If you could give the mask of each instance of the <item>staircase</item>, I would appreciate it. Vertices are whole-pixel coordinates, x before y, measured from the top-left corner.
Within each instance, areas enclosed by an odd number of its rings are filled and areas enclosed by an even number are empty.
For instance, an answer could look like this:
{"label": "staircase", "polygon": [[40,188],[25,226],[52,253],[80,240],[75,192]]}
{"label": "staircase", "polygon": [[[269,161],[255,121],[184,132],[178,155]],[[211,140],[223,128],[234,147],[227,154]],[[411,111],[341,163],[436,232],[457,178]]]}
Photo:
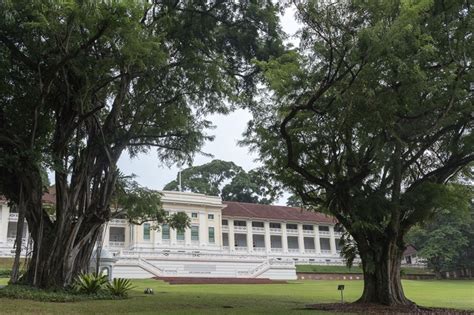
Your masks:
{"label": "staircase", "polygon": [[288,282],[277,280],[273,280],[266,278],[233,278],[199,277],[154,277],[153,279],[157,280],[161,280],[173,285],[186,284],[285,284]]}
{"label": "staircase", "polygon": [[138,266],[144,270],[152,274],[156,277],[159,277],[163,275],[164,274],[163,270],[157,267],[151,263],[146,260],[142,258],[138,258]]}

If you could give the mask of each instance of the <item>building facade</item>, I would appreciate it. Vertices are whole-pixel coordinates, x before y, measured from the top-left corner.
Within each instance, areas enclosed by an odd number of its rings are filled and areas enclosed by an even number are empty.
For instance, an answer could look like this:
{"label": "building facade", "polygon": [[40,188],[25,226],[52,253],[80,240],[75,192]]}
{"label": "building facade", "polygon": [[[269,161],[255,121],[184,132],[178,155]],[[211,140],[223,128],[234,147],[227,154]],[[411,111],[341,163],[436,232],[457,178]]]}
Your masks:
{"label": "building facade", "polygon": [[[344,264],[339,252],[339,240],[342,233],[336,229],[334,218],[318,213],[305,211],[299,208],[232,202],[223,202],[220,198],[196,193],[164,191],[162,201],[164,209],[169,213],[184,212],[191,218],[191,226],[183,231],[176,230],[165,224],[157,226],[154,222],[148,222],[141,225],[130,224],[126,219],[113,219],[106,226],[103,240],[102,261],[102,271],[107,272],[113,277],[140,278],[175,276],[198,277],[232,277],[284,279],[296,279],[295,264]],[[10,209],[5,202],[0,202],[0,256],[12,256],[18,215]],[[24,247],[26,252],[28,245],[28,232],[25,231]]]}

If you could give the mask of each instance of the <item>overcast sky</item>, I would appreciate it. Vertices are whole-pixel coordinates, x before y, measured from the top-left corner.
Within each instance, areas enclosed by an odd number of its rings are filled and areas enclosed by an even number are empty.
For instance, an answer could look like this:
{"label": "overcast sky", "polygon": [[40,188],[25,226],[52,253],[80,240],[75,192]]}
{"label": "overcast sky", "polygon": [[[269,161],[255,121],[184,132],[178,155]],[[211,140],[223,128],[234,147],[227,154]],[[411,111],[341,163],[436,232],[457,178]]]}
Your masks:
{"label": "overcast sky", "polygon": [[[238,146],[237,142],[242,139],[242,134],[245,130],[248,122],[251,118],[251,114],[244,110],[237,110],[228,115],[212,115],[207,118],[217,127],[207,132],[215,136],[215,140],[204,145],[203,152],[212,154],[214,157],[212,158],[201,155],[197,155],[194,160],[193,165],[199,165],[209,162],[213,159],[218,159],[227,161],[231,161],[247,170],[251,169],[258,166],[257,155],[249,152],[248,148]],[[161,163],[157,158],[156,152],[152,150],[147,154],[142,154],[131,160],[125,152],[119,162],[119,167],[124,174],[135,174],[138,183],[149,188],[160,190],[164,187],[164,185],[175,178],[179,168],[175,165],[169,168]],[[287,10],[281,19],[283,28],[286,33],[290,35],[294,34],[298,29],[298,25],[294,19],[294,14],[291,10]],[[285,198],[277,203],[285,204]]]}

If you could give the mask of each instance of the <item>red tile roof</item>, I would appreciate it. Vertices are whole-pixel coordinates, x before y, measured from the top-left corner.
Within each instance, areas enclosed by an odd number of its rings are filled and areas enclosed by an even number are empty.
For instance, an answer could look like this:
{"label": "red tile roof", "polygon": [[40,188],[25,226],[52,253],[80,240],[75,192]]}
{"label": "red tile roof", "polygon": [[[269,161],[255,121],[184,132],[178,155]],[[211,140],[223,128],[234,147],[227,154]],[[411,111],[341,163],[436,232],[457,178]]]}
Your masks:
{"label": "red tile roof", "polygon": [[336,223],[336,220],[331,216],[317,212],[308,211],[301,208],[283,206],[273,205],[267,205],[247,203],[223,201],[226,206],[222,211],[222,216],[233,217],[250,218],[267,219],[281,221],[288,221],[320,223]]}

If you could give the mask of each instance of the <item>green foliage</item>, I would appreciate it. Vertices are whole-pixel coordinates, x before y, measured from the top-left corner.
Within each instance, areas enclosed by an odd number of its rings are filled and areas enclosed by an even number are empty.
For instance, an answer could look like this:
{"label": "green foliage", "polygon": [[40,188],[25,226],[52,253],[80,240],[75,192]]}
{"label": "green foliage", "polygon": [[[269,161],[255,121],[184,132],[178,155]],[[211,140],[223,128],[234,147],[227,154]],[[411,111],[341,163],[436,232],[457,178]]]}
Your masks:
{"label": "green foliage", "polygon": [[[278,199],[282,194],[282,187],[273,178],[271,174],[262,169],[255,169],[247,172],[232,162],[218,160],[214,160],[210,162],[199,166],[194,166],[184,169],[181,173],[182,190],[211,195],[219,196],[226,201],[234,201],[254,203],[269,204]],[[165,185],[164,190],[178,190],[179,173],[176,179]]]}
{"label": "green foliage", "polygon": [[454,192],[446,203],[436,211],[432,219],[422,224],[415,226],[407,236],[407,241],[413,244],[418,250],[418,255],[427,260],[429,266],[437,273],[445,271],[468,268],[474,268],[474,252],[473,248],[474,240],[474,207],[472,203],[472,188],[457,185],[449,187]]}
{"label": "green foliage", "polygon": [[[266,60],[281,52],[281,40],[278,22],[278,7],[267,1],[108,1],[57,0],[49,1],[18,0],[0,2],[0,155],[0,194],[18,205],[20,186],[28,204],[26,216],[36,244],[38,235],[43,235],[42,239],[71,245],[67,247],[40,247],[53,252],[40,255],[43,275],[38,275],[42,286],[63,285],[71,281],[71,274],[90,257],[92,239],[84,240],[92,229],[98,228],[112,217],[111,206],[114,188],[119,174],[117,163],[124,152],[132,157],[155,150],[158,161],[169,164],[190,162],[206,141],[213,138],[206,133],[211,124],[205,117],[212,113],[226,113],[238,104],[252,105],[260,70],[251,60]],[[53,215],[44,212],[41,206],[42,179],[41,170],[45,168],[54,172],[57,195],[69,202],[57,202]],[[156,216],[158,197],[145,189],[136,189],[130,197],[131,212],[138,217]],[[134,197],[144,198],[152,203],[152,207],[141,204]],[[72,269],[53,277],[59,267]],[[74,262],[64,264],[65,257],[74,257]],[[35,224],[42,218],[46,220],[44,225]],[[72,220],[51,220],[65,216]],[[70,255],[72,245],[78,253]]]}
{"label": "green foliage", "polygon": [[[225,182],[233,178],[238,174],[245,171],[234,163],[220,160],[213,160],[212,162],[197,166],[192,166],[181,171],[182,190],[216,196],[220,195],[220,188]],[[177,179],[165,185],[164,190],[178,190],[178,173]]]}
{"label": "green foliage", "polygon": [[145,222],[152,221],[157,224],[167,223],[173,228],[180,230],[190,227],[190,219],[184,212],[178,212],[170,215],[166,213],[162,207],[161,198],[161,193],[141,186],[133,180],[133,176],[121,176],[117,182],[116,188],[114,194],[116,207],[113,214],[116,218],[120,216],[125,217],[132,223],[140,225]]}
{"label": "green foliage", "polygon": [[7,278],[9,277],[11,273],[11,269],[0,269],[0,278]]}
{"label": "green foliage", "polygon": [[112,295],[122,297],[127,297],[129,292],[129,291],[133,289],[133,286],[131,280],[122,278],[114,278],[112,281],[107,283],[107,288]]}
{"label": "green foliage", "polygon": [[95,294],[80,294],[71,292],[64,290],[44,290],[33,287],[22,285],[8,285],[0,290],[0,297],[5,298],[14,299],[31,300],[43,302],[57,302],[61,303],[68,302],[72,302],[88,300],[110,300],[119,298],[120,297],[104,292],[99,292]]}
{"label": "green foliage", "polygon": [[392,236],[397,235],[399,247],[403,248],[403,235],[414,225],[430,217],[444,204],[449,203],[456,194],[443,184],[457,180],[454,175],[462,173],[466,176],[463,180],[470,180],[465,170],[474,159],[473,127],[474,123],[471,83],[473,78],[471,63],[474,51],[473,42],[469,40],[473,23],[471,7],[462,1],[451,1],[448,6],[441,1],[404,1],[384,2],[362,1],[341,1],[328,3],[315,1],[302,1],[297,4],[297,17],[303,25],[300,34],[301,45],[298,49],[290,48],[286,54],[257,64],[263,69],[270,97],[263,98],[260,103],[250,109],[253,115],[244,143],[257,150],[266,168],[307,205],[328,211],[335,216],[365,249],[375,248],[374,241],[386,242]]}
{"label": "green foliage", "polygon": [[94,273],[88,274],[81,274],[77,277],[72,289],[76,292],[86,294],[96,294],[100,292],[108,282],[108,278],[107,275],[98,274]]}

